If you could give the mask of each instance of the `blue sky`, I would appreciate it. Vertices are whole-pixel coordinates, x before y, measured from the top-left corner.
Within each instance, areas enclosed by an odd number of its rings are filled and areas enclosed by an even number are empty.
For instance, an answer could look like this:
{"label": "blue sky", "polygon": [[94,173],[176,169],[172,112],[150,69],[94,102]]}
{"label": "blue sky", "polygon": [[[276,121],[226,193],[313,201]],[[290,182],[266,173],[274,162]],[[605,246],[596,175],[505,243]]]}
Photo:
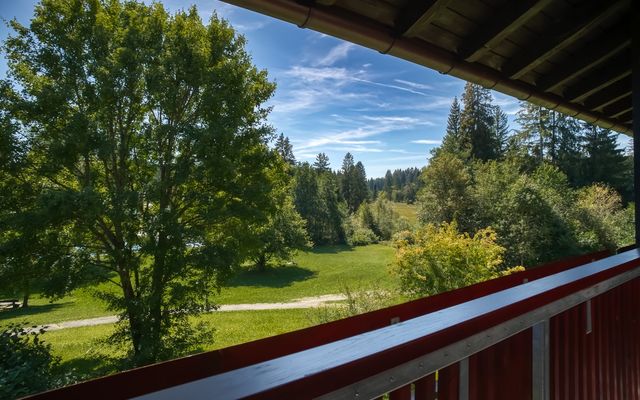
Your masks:
{"label": "blue sky", "polygon": [[[369,177],[381,177],[389,169],[426,166],[429,151],[441,141],[451,100],[462,92],[464,81],[444,75],[423,67],[309,30],[218,1],[208,0],[164,0],[163,4],[171,11],[196,5],[203,19],[208,20],[214,11],[229,21],[248,41],[247,47],[257,67],[268,70],[270,79],[277,83],[277,92],[268,104],[274,107],[268,120],[277,130],[291,139],[296,159],[312,162],[318,152],[327,152],[333,168],[339,168],[346,152],[351,152],[356,159],[363,162]],[[0,16],[6,20],[16,17],[21,23],[28,23],[36,0],[0,1]],[[518,107],[518,100],[494,92],[494,99],[510,116],[512,126],[514,114]],[[0,77],[6,74],[5,59],[0,60]],[[0,39],[7,36],[7,28],[3,25],[0,29]]]}

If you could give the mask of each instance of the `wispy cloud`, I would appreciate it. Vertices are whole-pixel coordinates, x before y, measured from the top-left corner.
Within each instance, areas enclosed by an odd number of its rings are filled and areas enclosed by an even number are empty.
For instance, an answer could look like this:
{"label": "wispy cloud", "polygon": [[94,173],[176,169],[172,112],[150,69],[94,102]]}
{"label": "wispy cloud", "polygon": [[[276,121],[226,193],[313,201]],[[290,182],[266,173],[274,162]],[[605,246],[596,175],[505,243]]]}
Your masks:
{"label": "wispy cloud", "polygon": [[386,151],[383,142],[376,140],[359,140],[391,132],[411,129],[421,125],[425,125],[427,121],[409,117],[394,117],[364,116],[360,119],[353,121],[360,126],[353,128],[339,131],[312,138],[305,141],[300,141],[296,148],[297,150],[308,151],[313,148],[341,145],[341,150],[344,150],[345,146],[362,146],[358,148],[351,147],[349,151],[376,152]]}
{"label": "wispy cloud", "polygon": [[243,33],[245,33],[258,30],[263,28],[269,25],[271,21],[254,21],[256,22],[236,23],[234,24],[234,28],[239,31]]}
{"label": "wispy cloud", "polygon": [[430,90],[434,88],[430,85],[423,84],[405,80],[401,79],[394,79],[394,83],[395,82],[417,89],[426,90]]}
{"label": "wispy cloud", "polygon": [[442,143],[442,140],[425,139],[422,139],[418,140],[414,140],[410,142],[412,143],[419,144],[434,145],[438,145]]}
{"label": "wispy cloud", "polygon": [[337,62],[341,60],[346,58],[351,50],[355,48],[355,44],[348,42],[343,42],[334,47],[323,57],[313,62],[312,65],[317,66],[331,66]]}

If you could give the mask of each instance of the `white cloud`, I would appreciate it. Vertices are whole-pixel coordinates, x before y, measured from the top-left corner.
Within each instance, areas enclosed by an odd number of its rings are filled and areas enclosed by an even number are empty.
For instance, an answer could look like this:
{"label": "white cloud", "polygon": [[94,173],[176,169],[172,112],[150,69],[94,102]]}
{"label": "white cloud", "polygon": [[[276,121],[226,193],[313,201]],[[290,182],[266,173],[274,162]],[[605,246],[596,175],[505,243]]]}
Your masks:
{"label": "white cloud", "polygon": [[433,87],[429,85],[414,82],[400,79],[394,79],[394,82],[396,82],[416,89],[429,90],[433,89]]}
{"label": "white cloud", "polygon": [[422,139],[418,140],[414,140],[410,142],[412,143],[419,144],[434,145],[438,145],[442,143],[442,140],[425,139]]}
{"label": "white cloud", "polygon": [[[407,130],[427,123],[427,121],[409,117],[379,116],[363,116],[358,120],[354,118],[354,123],[360,124],[357,127],[340,131],[301,141],[297,149],[305,151],[313,148],[340,145],[371,145],[376,144],[380,146],[385,144],[379,141],[363,140],[357,140],[396,131]],[[357,148],[352,148],[346,151],[380,152],[387,150],[383,148],[372,146]],[[340,148],[344,150],[345,146]]]}
{"label": "white cloud", "polygon": [[346,58],[351,50],[355,48],[355,44],[348,42],[343,42],[332,48],[325,56],[318,60],[312,63],[315,66],[330,66],[341,60]]}
{"label": "white cloud", "polygon": [[292,68],[284,72],[285,75],[301,79],[307,82],[320,82],[328,80],[339,81],[348,81],[352,78],[346,68],[324,67],[320,68],[297,66],[293,66]]}
{"label": "white cloud", "polygon": [[243,33],[254,31],[261,29],[270,24],[270,21],[254,21],[256,22],[236,23],[232,26],[237,30]]}
{"label": "white cloud", "polygon": [[360,78],[354,77],[352,79],[358,82],[366,83],[374,85],[383,87],[390,88],[415,94],[423,96],[429,96],[426,93],[415,90],[408,88],[395,85],[377,82]]}

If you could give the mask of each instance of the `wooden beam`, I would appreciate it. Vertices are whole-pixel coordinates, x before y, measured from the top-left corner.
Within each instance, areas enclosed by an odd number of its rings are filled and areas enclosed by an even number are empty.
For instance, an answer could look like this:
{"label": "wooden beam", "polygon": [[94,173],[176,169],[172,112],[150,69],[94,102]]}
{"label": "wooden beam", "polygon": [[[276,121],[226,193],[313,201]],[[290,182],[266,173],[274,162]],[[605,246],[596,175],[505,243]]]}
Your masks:
{"label": "wooden beam", "polygon": [[447,5],[453,0],[425,0],[423,1],[410,1],[408,6],[403,9],[396,20],[395,29],[398,34],[405,37],[414,37],[420,29],[430,23],[440,11],[447,7]]}
{"label": "wooden beam", "polygon": [[631,75],[631,67],[630,62],[619,62],[609,69],[599,70],[587,79],[583,81],[578,85],[567,89],[564,97],[568,99],[572,102],[581,101],[593,94],[620,80],[621,79]]}
{"label": "wooden beam", "polygon": [[627,96],[615,102],[610,105],[603,108],[602,113],[611,118],[618,118],[627,112],[632,110],[632,103],[631,96]]}
{"label": "wooden beam", "polygon": [[596,110],[611,104],[631,94],[631,84],[632,86],[631,75],[616,82],[602,90],[590,96],[584,101],[584,105],[591,110]]}
{"label": "wooden beam", "polygon": [[613,32],[607,33],[597,40],[584,46],[578,53],[575,58],[559,66],[553,75],[542,77],[536,86],[544,91],[551,91],[573,79],[596,67],[624,49],[631,46],[631,37],[626,24],[623,24]]}
{"label": "wooden beam", "polygon": [[624,121],[630,121],[632,118],[632,110],[630,110],[624,113],[623,113],[617,117],[619,120]]}
{"label": "wooden beam", "polygon": [[529,19],[537,14],[554,0],[518,0],[507,5],[503,5],[497,15],[491,18],[492,22],[483,26],[478,30],[469,36],[468,42],[461,47],[458,52],[459,56],[469,62],[473,62],[477,61],[491,49],[496,47],[509,35],[528,21]]}
{"label": "wooden beam", "polygon": [[503,73],[513,79],[518,79],[564,48],[573,43],[591,31],[603,21],[615,14],[630,8],[628,0],[619,0],[614,2],[597,0],[589,2],[587,6],[575,10],[563,20],[550,27],[549,31],[537,39],[533,45],[524,49],[521,56],[506,63],[502,69]]}

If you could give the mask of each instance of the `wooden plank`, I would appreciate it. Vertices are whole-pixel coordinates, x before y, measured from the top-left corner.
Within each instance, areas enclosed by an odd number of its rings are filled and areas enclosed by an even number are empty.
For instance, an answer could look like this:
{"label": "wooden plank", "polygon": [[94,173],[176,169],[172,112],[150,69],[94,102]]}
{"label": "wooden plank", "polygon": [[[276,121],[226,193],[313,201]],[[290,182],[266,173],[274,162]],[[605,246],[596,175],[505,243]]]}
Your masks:
{"label": "wooden plank", "polygon": [[607,106],[602,109],[602,113],[611,118],[618,118],[627,112],[632,110],[632,101],[631,96],[627,96]]}
{"label": "wooden plank", "polygon": [[573,87],[569,88],[565,91],[565,98],[572,102],[584,100],[587,97],[626,77],[631,75],[631,63],[622,61],[615,63],[612,67],[599,70],[588,78],[584,80],[579,84]]}
{"label": "wooden plank", "polygon": [[502,42],[506,37],[524,24],[532,17],[542,10],[546,6],[554,0],[521,0],[505,6],[502,6],[499,14],[490,20],[494,21],[488,25],[483,27],[469,36],[469,41],[458,52],[459,56],[469,62],[476,62],[490,50]]}
{"label": "wooden plank", "polygon": [[395,24],[396,32],[405,37],[415,37],[419,30],[423,27],[431,23],[440,11],[445,8],[453,0],[428,0],[424,1],[413,1],[409,2],[409,6],[402,10],[397,19]]}
{"label": "wooden plank", "polygon": [[507,63],[501,70],[512,79],[518,79],[544,61],[562,49],[574,43],[586,35],[608,18],[630,7],[628,0],[619,0],[614,2],[604,1],[592,1],[585,8],[581,8],[569,15],[570,19],[559,22],[549,29],[548,33],[543,36],[520,56]]}
{"label": "wooden plank", "polygon": [[617,118],[623,121],[630,122],[632,118],[632,109],[629,109],[628,111],[618,116]]}
{"label": "wooden plank", "polygon": [[595,110],[609,105],[617,101],[622,98],[629,96],[631,94],[632,86],[631,77],[629,76],[614,83],[602,90],[590,96],[584,101],[584,105],[591,110]]}
{"label": "wooden plank", "polygon": [[576,57],[562,64],[552,75],[544,77],[536,86],[544,91],[551,91],[573,79],[598,66],[605,61],[631,45],[631,36],[625,23],[614,31],[606,34],[597,40],[584,46]]}

